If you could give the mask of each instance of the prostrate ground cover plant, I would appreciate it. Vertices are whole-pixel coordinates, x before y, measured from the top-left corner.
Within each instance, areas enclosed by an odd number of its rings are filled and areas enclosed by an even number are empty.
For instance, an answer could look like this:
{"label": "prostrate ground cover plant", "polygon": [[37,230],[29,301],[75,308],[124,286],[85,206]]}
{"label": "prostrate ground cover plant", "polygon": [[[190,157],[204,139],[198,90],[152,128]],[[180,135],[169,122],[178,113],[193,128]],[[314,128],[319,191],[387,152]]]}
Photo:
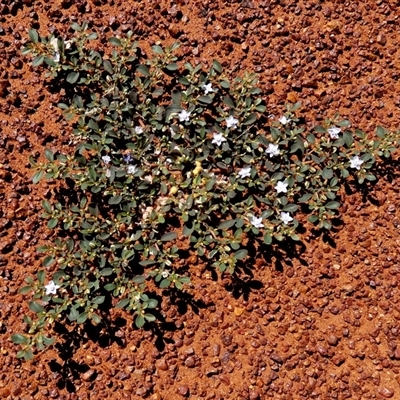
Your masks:
{"label": "prostrate ground cover plant", "polygon": [[157,44],[152,47],[153,57],[145,57],[130,32],[123,38],[110,37],[111,51],[95,50],[91,43],[98,35],[87,31],[88,25],[72,24],[75,34],[66,40],[59,36],[40,37],[35,30],[29,30],[30,41],[22,51],[33,56],[33,67],[44,66],[52,83],[65,90],[65,102],[59,105],[68,120],[74,120],[73,141],[76,147],[67,154],[55,154],[49,149],[45,150],[46,163],[31,159],[35,184],[42,179],[56,181],[69,192],[52,202],[42,201],[48,228],[54,230],[54,242],[37,250],[45,254],[43,269],[37,273],[37,279],[29,277],[22,293],[34,293],[29,305],[36,318],[25,316],[26,332],[13,335],[14,342],[22,346],[17,357],[32,358],[34,351],[54,342],[45,335],[55,320],[67,325],[85,323],[100,324],[110,305],[133,311],[137,328],[156,318],[150,311],[158,307],[157,301],[149,296],[148,283],[152,279],[163,289],[180,289],[190,282],[185,263],[181,259],[189,255],[178,246],[182,240],[188,240],[191,250],[221,272],[234,273],[238,263],[244,263],[249,254],[244,241],[256,242],[259,249],[286,240],[298,240],[299,215],[309,214],[307,219],[321,229],[330,229],[332,220],[340,206],[338,195],[341,184],[351,176],[361,183],[377,179],[371,171],[379,157],[389,158],[399,142],[399,132],[391,133],[380,127],[374,140],[359,130],[351,131],[349,122],[335,117],[309,131],[296,115],[299,104],[288,106],[280,118],[273,120],[263,105],[255,74],[246,73],[230,81],[217,60],[209,70],[187,63],[179,64],[174,54],[177,44],[164,49]]}

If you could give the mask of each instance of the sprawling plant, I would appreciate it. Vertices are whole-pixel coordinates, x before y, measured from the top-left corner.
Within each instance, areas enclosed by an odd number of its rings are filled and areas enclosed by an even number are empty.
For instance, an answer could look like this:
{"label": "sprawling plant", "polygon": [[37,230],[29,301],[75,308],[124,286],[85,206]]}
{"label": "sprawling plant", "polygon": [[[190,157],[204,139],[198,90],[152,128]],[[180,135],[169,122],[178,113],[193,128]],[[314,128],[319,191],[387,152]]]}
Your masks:
{"label": "sprawling plant", "polygon": [[[250,241],[265,245],[288,238],[297,242],[298,213],[308,212],[308,219],[319,228],[329,230],[339,207],[338,194],[340,184],[352,174],[360,183],[377,179],[370,171],[379,157],[389,157],[396,147],[400,135],[378,128],[376,139],[371,140],[362,132],[349,130],[350,123],[335,117],[310,131],[294,115],[300,104],[289,105],[278,121],[266,115],[255,75],[247,73],[230,81],[217,60],[207,72],[201,65],[178,64],[174,52],[179,44],[164,48],[154,44],[152,58],[145,57],[129,32],[126,37],[108,39],[114,47],[108,57],[93,48],[98,35],[87,31],[87,25],[72,24],[75,34],[68,40],[56,36],[40,37],[35,30],[30,30],[30,41],[23,50],[23,54],[33,54],[33,66],[45,66],[52,81],[65,90],[65,102],[59,105],[68,120],[74,120],[73,139],[75,147],[69,154],[54,154],[49,148],[45,152],[46,162],[39,163],[31,157],[31,162],[36,171],[33,177],[35,184],[43,178],[59,182],[69,191],[52,202],[43,201],[43,217],[48,219],[47,225],[57,236],[52,244],[38,248],[46,255],[36,279],[29,277],[22,293],[33,292],[30,308],[38,316],[34,321],[26,315],[27,333],[13,335],[13,341],[22,345],[17,357],[31,358],[35,347],[42,349],[54,340],[44,335],[47,327],[57,320],[63,323],[100,323],[106,302],[115,297],[116,307],[133,311],[137,328],[156,319],[150,310],[157,307],[157,301],[148,295],[147,284],[153,278],[160,288],[181,288],[189,282],[183,258],[194,252],[222,272],[234,273],[238,261],[245,262],[248,252],[243,243]],[[183,241],[190,243],[189,252],[183,252],[179,245]]]}

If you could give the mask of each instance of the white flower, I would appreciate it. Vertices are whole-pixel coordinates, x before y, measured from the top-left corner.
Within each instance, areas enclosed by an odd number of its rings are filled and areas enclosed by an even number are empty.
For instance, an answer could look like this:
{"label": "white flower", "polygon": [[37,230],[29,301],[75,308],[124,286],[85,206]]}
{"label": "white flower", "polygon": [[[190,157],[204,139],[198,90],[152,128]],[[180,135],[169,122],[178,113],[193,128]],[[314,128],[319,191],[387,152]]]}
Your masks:
{"label": "white flower", "polygon": [[64,41],[65,50],[66,49],[70,49],[72,44],[72,40],[68,40]]}
{"label": "white flower", "polygon": [[137,125],[134,129],[134,130],[136,134],[140,134],[144,132],[143,131],[142,127],[138,126]]}
{"label": "white flower", "polygon": [[269,156],[270,158],[274,156],[276,156],[280,154],[279,150],[279,146],[274,144],[270,143],[265,151]]}
{"label": "white flower", "polygon": [[287,191],[288,183],[283,181],[278,181],[275,187],[277,193],[287,193]]}
{"label": "white flower", "polygon": [[351,162],[350,165],[351,168],[356,168],[354,169],[360,170],[361,165],[365,162],[358,156],[354,156],[350,161]]}
{"label": "white flower", "polygon": [[178,115],[180,122],[182,122],[189,121],[189,119],[191,112],[185,111],[187,110],[182,110]]}
{"label": "white flower", "polygon": [[288,212],[281,212],[281,213],[280,217],[282,221],[285,225],[292,221],[293,221],[293,219]]}
{"label": "white flower", "polygon": [[279,122],[283,125],[285,125],[290,122],[290,118],[289,120],[286,116],[282,116],[279,120]]}
{"label": "white flower", "polygon": [[328,131],[329,134],[331,139],[337,139],[339,138],[339,134],[341,131],[342,130],[338,127],[331,127],[333,128],[329,128]]}
{"label": "white flower", "polygon": [[53,47],[55,52],[58,52],[59,51],[58,42],[58,38],[54,37],[50,40],[50,45]]}
{"label": "white flower", "polygon": [[170,274],[169,271],[165,270],[161,273],[161,274],[164,279],[168,278],[169,274]]}
{"label": "white flower", "polygon": [[145,180],[151,184],[153,181],[153,176],[151,175],[146,175],[144,178]]}
{"label": "white flower", "polygon": [[239,121],[231,115],[226,119],[226,121],[227,127],[230,128],[236,128]]}
{"label": "white flower", "polygon": [[105,164],[109,164],[111,160],[111,158],[107,155],[103,156],[102,155],[102,160]]}
{"label": "white flower", "polygon": [[58,63],[60,60],[60,54],[58,44],[58,40],[55,36],[50,42],[50,45],[54,48],[55,54],[53,57],[54,62]]}
{"label": "white flower", "polygon": [[262,222],[262,217],[256,217],[253,215],[250,220],[250,223],[256,228],[262,228],[264,226]]}
{"label": "white flower", "polygon": [[251,175],[251,166],[247,166],[243,168],[238,172],[238,174],[240,177],[241,178],[250,177]]}
{"label": "white flower", "polygon": [[130,164],[127,168],[127,173],[130,174],[134,174],[137,170],[137,166],[131,165]]}
{"label": "white flower", "polygon": [[204,83],[201,87],[204,91],[204,92],[206,95],[211,92],[214,92],[214,88],[213,90],[212,85],[211,83],[206,84]]}
{"label": "white flower", "polygon": [[226,138],[220,133],[214,132],[213,134],[213,138],[212,143],[216,144],[217,146],[221,146],[222,143],[226,141]]}
{"label": "white flower", "polygon": [[44,286],[46,290],[46,295],[52,294],[56,294],[58,288],[59,290],[60,286],[55,284],[54,281],[50,281],[47,285]]}

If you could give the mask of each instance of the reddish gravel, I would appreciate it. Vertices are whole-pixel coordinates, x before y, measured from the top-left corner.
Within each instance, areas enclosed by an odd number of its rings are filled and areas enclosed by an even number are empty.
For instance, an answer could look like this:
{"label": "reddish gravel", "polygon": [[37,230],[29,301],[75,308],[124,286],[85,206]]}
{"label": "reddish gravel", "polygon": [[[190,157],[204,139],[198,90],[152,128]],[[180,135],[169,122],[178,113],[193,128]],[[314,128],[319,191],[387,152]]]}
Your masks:
{"label": "reddish gravel", "polygon": [[189,298],[163,302],[162,311],[166,321],[161,330],[133,330],[130,315],[112,311],[112,320],[118,322],[113,332],[82,332],[59,347],[38,355],[30,363],[15,359],[17,348],[9,340],[10,334],[23,329],[22,317],[27,310],[26,299],[17,293],[27,275],[35,272],[42,263],[34,248],[50,238],[40,219],[41,200],[52,196],[51,186],[32,184],[28,156],[42,154],[45,146],[57,149],[68,146],[70,131],[56,106],[58,93],[50,93],[40,72],[32,69],[19,50],[32,26],[44,34],[55,30],[65,35],[71,22],[89,20],[95,29],[108,35],[120,34],[132,29],[145,50],[157,41],[167,45],[178,39],[182,44],[178,55],[208,65],[214,58],[220,60],[231,76],[245,69],[259,73],[270,113],[280,115],[285,102],[302,101],[301,111],[311,125],[338,112],[370,135],[378,124],[394,130],[400,125],[400,75],[398,17],[400,1],[340,1],[292,0],[260,1],[185,0],[167,1],[73,0],[0,0],[0,177],[0,361],[0,398],[17,400],[42,399],[239,399],[307,400],[312,399],[400,399],[400,330],[399,281],[400,174],[396,171],[382,177],[377,185],[364,195],[353,188],[344,193],[343,220],[329,238],[303,235],[304,246],[295,257],[274,253],[268,260],[260,257],[252,270],[253,276],[245,276],[233,286],[229,278],[218,278],[191,259],[192,285],[188,290]]}

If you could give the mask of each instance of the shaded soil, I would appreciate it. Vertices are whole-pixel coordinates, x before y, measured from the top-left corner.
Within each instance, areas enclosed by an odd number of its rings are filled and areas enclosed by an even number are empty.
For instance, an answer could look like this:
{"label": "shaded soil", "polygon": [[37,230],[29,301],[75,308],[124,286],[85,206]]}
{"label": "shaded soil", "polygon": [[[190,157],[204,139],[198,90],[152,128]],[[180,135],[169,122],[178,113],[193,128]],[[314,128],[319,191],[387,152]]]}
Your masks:
{"label": "shaded soil", "polygon": [[191,259],[192,284],[185,295],[162,303],[161,314],[165,321],[157,328],[133,329],[131,316],[120,311],[111,313],[114,324],[107,329],[77,332],[76,336],[60,333],[61,343],[27,363],[15,358],[17,348],[9,340],[10,334],[23,329],[22,317],[27,310],[27,300],[17,293],[26,276],[38,270],[42,262],[35,248],[50,238],[40,219],[41,200],[52,196],[51,186],[32,184],[28,156],[42,154],[46,146],[57,150],[68,147],[70,128],[55,105],[60,95],[46,89],[44,76],[20,56],[20,48],[27,37],[27,28],[34,26],[44,35],[54,30],[65,35],[71,22],[87,20],[100,32],[110,36],[133,29],[145,50],[158,41],[165,45],[180,40],[179,56],[208,65],[214,58],[220,60],[231,76],[245,69],[259,73],[269,112],[279,116],[285,103],[299,101],[303,104],[301,111],[311,125],[338,112],[371,135],[378,124],[396,130],[400,119],[400,67],[398,43],[398,1],[367,1],[363,4],[347,1],[203,1],[185,0],[152,2],[87,0],[23,1],[0,0],[0,228],[0,399],[173,399],[177,398],[210,399],[400,399],[400,383],[399,229],[400,177],[398,171],[387,174],[384,170],[378,184],[364,192],[351,187],[343,193],[342,221],[328,237],[305,234],[298,254],[274,253],[267,259],[259,259],[249,274],[241,276],[235,281],[215,276],[211,270],[203,270]]}

